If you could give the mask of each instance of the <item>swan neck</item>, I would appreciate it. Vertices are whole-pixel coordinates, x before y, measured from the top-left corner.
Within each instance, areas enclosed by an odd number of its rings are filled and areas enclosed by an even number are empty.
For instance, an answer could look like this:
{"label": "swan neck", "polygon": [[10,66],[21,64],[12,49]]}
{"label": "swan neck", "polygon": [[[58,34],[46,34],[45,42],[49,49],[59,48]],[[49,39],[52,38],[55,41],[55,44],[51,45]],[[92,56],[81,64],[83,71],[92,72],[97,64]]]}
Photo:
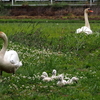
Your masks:
{"label": "swan neck", "polygon": [[8,43],[8,39],[6,35],[4,35],[3,39],[4,43],[2,48],[1,51],[3,55],[4,55],[7,49]]}
{"label": "swan neck", "polygon": [[84,12],[85,24],[86,27],[90,28],[90,26],[88,18],[88,14],[85,10]]}

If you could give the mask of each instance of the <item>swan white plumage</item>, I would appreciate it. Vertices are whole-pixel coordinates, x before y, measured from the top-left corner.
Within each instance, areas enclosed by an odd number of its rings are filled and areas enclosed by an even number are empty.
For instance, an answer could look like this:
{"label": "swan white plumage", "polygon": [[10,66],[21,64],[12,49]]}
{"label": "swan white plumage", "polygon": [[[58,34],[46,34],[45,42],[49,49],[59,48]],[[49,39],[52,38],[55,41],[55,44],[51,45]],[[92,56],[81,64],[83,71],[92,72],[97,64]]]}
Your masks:
{"label": "swan white plumage", "polygon": [[10,51],[6,51],[4,56],[4,60],[5,60],[12,63],[13,64],[18,66],[22,66],[22,62],[18,60],[20,59],[19,58],[17,52],[13,50],[8,50]]}
{"label": "swan white plumage", "polygon": [[2,75],[2,71],[4,71],[8,73],[13,73],[14,75],[16,71],[21,65],[22,67],[22,63],[19,59],[17,52],[13,50],[6,51],[7,49],[8,43],[8,39],[5,33],[4,32],[0,32],[0,38],[2,38],[4,42],[4,44],[0,52],[0,75]]}
{"label": "swan white plumage", "polygon": [[89,12],[93,12],[90,8],[86,8],[84,11],[84,16],[85,22],[85,26],[82,27],[77,29],[76,32],[76,33],[80,33],[83,32],[87,34],[92,34],[93,33],[90,27],[89,21],[88,18],[88,14]]}

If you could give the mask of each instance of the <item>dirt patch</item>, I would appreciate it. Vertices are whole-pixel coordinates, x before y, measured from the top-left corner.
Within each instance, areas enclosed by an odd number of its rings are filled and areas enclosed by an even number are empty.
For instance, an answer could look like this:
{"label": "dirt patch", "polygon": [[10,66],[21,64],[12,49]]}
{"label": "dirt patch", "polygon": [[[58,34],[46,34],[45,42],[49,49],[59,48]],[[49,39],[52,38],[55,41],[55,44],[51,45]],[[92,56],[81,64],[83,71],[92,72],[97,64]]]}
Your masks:
{"label": "dirt patch", "polygon": [[[38,18],[41,19],[39,18],[48,19],[83,19],[83,14],[84,14],[83,12],[86,7],[87,6],[75,7],[71,6],[63,7],[54,7],[48,6],[44,7],[38,6],[40,7],[23,6],[19,6],[21,7],[13,7],[9,9],[8,8],[9,14],[11,16],[6,16],[6,18],[15,18],[19,19],[24,18],[29,18],[33,19],[36,18],[34,19]],[[96,19],[94,20],[98,19],[96,20],[100,19],[100,7],[98,6],[94,6],[90,8],[94,11],[94,12],[89,15],[90,19]],[[3,18],[5,18],[4,15]],[[0,18],[2,18],[1,16]]]}
{"label": "dirt patch", "polygon": [[[69,6],[65,7],[53,7],[49,6],[43,7],[36,7],[26,6],[22,6],[20,7],[14,7],[11,9],[10,10],[10,14],[13,15],[17,16],[20,15],[24,15],[35,16],[40,15],[38,16],[42,15],[41,16],[43,15],[48,16],[58,16],[72,14],[79,16],[79,15],[83,15],[83,11],[86,7],[85,6],[81,7],[73,7]],[[94,7],[90,7],[94,10],[94,13],[92,14],[100,15],[100,7],[98,6],[92,6]]]}

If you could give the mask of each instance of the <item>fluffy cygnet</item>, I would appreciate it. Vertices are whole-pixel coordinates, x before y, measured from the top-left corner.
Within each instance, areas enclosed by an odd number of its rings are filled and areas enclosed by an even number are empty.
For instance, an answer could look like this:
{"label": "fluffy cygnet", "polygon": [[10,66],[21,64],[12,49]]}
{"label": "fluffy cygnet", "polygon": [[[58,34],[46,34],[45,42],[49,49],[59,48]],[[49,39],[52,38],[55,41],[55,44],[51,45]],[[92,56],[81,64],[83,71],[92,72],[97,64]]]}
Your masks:
{"label": "fluffy cygnet", "polygon": [[51,78],[54,79],[58,79],[58,76],[56,76],[57,71],[54,69],[53,69]]}
{"label": "fluffy cygnet", "polygon": [[74,77],[72,77],[72,81],[77,83],[79,79],[80,78]]}
{"label": "fluffy cygnet", "polygon": [[43,72],[40,78],[43,79],[44,77],[48,77],[48,74],[45,72]]}
{"label": "fluffy cygnet", "polygon": [[74,83],[74,82],[78,83],[77,82],[79,79],[77,77],[73,77],[67,81],[67,85],[68,83],[69,85]]}
{"label": "fluffy cygnet", "polygon": [[51,77],[44,77],[42,80],[45,82],[49,82],[53,80]]}
{"label": "fluffy cygnet", "polygon": [[63,86],[67,84],[67,81],[63,79],[63,75],[59,75],[58,82],[57,81],[57,86]]}
{"label": "fluffy cygnet", "polygon": [[49,75],[45,72],[43,72],[41,76],[42,81],[47,82],[54,80],[50,77],[47,76]]}

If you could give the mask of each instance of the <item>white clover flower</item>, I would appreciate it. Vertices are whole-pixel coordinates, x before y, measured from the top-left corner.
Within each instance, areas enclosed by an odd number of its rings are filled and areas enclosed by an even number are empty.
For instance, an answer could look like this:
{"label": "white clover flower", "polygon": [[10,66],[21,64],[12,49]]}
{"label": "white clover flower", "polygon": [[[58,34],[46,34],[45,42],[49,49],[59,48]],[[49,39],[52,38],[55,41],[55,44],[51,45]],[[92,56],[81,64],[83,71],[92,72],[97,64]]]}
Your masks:
{"label": "white clover flower", "polygon": [[28,86],[26,86],[26,89],[31,88]]}
{"label": "white clover flower", "polygon": [[21,78],[17,76],[16,78],[19,79]]}
{"label": "white clover flower", "polygon": [[31,77],[28,77],[28,79],[31,79]]}
{"label": "white clover flower", "polygon": [[24,87],[24,85],[21,86]]}
{"label": "white clover flower", "polygon": [[18,89],[17,85],[13,84],[11,85],[14,86],[14,87],[17,91]]}
{"label": "white clover flower", "polygon": [[0,83],[4,80],[0,79]]}
{"label": "white clover flower", "polygon": [[79,73],[80,72],[75,73],[78,75]]}
{"label": "white clover flower", "polygon": [[22,76],[22,78],[26,78],[26,76]]}
{"label": "white clover flower", "polygon": [[35,85],[34,85],[30,88],[34,89],[35,87]]}
{"label": "white clover flower", "polygon": [[15,75],[12,75],[12,77],[15,77]]}
{"label": "white clover flower", "polygon": [[95,71],[91,73],[95,74],[97,72]]}
{"label": "white clover flower", "polygon": [[10,87],[11,90],[12,88],[12,86],[8,86]]}
{"label": "white clover flower", "polygon": [[6,76],[4,79],[5,80],[7,80]]}
{"label": "white clover flower", "polygon": [[100,77],[97,77],[97,79],[100,79]]}
{"label": "white clover flower", "polygon": [[19,81],[20,80],[17,80],[17,84]]}
{"label": "white clover flower", "polygon": [[84,78],[82,77],[81,75],[80,79]]}

